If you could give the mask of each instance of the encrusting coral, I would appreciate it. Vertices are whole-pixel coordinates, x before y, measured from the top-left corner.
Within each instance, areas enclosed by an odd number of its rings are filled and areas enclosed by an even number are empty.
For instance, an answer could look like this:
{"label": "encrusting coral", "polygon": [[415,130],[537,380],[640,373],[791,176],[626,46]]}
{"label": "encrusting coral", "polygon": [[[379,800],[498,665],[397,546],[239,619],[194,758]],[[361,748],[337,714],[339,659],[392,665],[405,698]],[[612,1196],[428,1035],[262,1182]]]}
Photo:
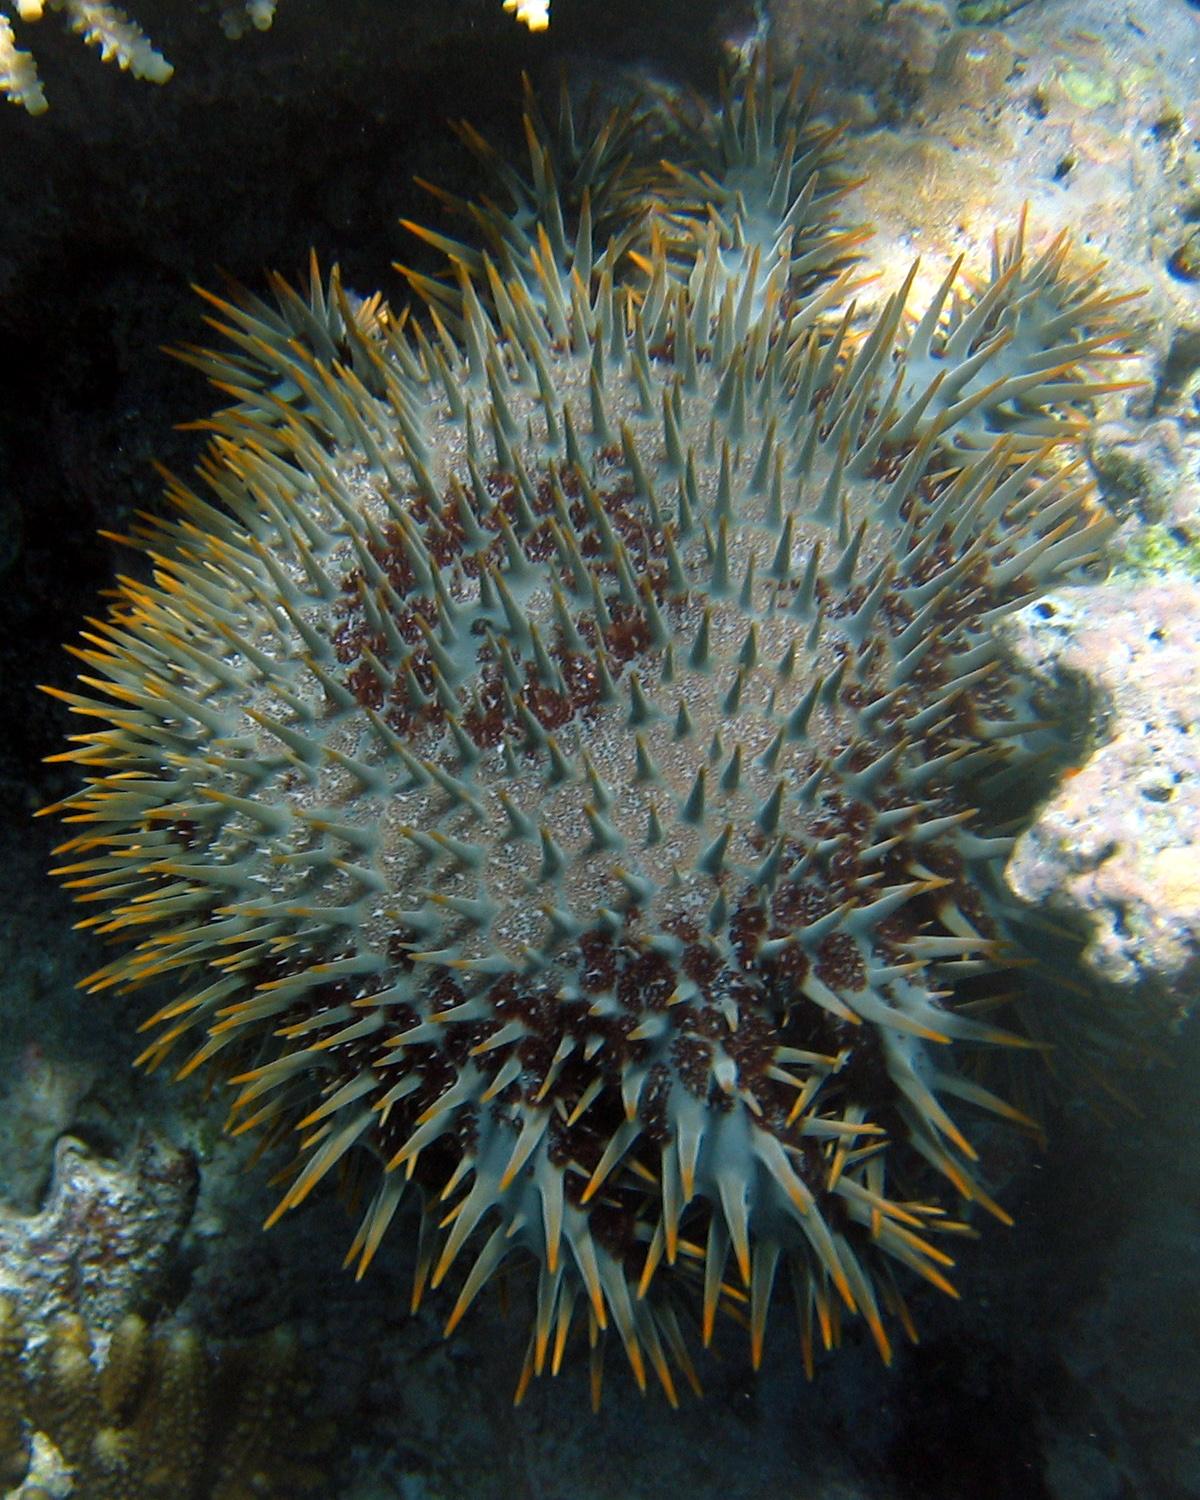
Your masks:
{"label": "encrusting coral", "polygon": [[403,1201],[420,1210],[415,1295],[453,1281],[450,1331],[502,1261],[533,1266],[536,1304],[522,1379],[559,1367],[580,1307],[598,1393],[606,1329],[615,1328],[636,1379],[697,1383],[680,1315],[696,1304],[704,1342],[722,1305],[747,1322],[757,1364],[776,1283],[791,1279],[807,1366],[856,1313],[890,1359],[889,1314],[912,1333],[902,1286],[908,1271],[944,1290],[973,1204],[1005,1220],[978,1165],[970,1118],[1023,1118],[979,1079],[980,1054],[1029,1044],[990,1016],[1010,987],[1000,864],[1011,846],[971,804],[990,771],[1034,766],[1051,733],[994,639],[992,625],[1094,556],[1110,526],[1056,452],[1097,384],[1086,362],[1116,337],[1115,300],[1064,273],[1061,246],[1030,260],[1020,235],[997,243],[991,279],[962,291],[953,276],[921,317],[905,311],[912,275],[864,329],[832,138],[759,64],[716,111],[617,117],[593,131],[531,124],[528,179],[466,132],[513,202],[466,205],[476,243],[421,230],[450,260],[445,280],[408,273],[428,312],[397,316],[314,272],[307,297],[274,280],[275,303],[210,299],[229,352],[189,352],[233,404],[213,419],[202,494],[172,481],[173,517],[137,528],[153,581],[124,578],[108,616],[85,633],[80,691],[59,693],[89,724],[65,754],[88,778],[57,810],[76,826],[60,874],[98,912],[85,923],[123,948],[87,981],[94,992],[169,978],[175,996],[146,1022],[148,1065],[189,1043],[181,1076],[206,1068],[235,1085],[232,1126],[299,1144],[275,1219],[337,1169],[365,1209],[347,1260],[364,1272]]}
{"label": "encrusting coral", "polygon": [[321,1476],[314,1460],[326,1436],[307,1420],[299,1348],[292,1334],[282,1329],[234,1346],[209,1345],[195,1329],[160,1331],[132,1312],[110,1333],[103,1362],[97,1362],[92,1330],[76,1315],[58,1319],[35,1350],[27,1346],[28,1334],[15,1304],[0,1297],[0,1479],[17,1486],[28,1474],[35,1433],[43,1434],[72,1472],[72,1493],[90,1500],[250,1500],[250,1496],[288,1500],[318,1488]]}

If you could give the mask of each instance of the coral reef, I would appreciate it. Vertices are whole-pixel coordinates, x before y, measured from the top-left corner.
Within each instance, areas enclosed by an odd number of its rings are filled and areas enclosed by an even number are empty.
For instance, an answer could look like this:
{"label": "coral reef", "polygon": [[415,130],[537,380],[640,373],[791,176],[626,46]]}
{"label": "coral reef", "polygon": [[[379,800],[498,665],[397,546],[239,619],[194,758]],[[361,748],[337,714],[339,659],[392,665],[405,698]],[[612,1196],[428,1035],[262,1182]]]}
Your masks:
{"label": "coral reef", "polygon": [[112,1327],[126,1312],[151,1300],[168,1275],[176,1248],[191,1217],[197,1186],[196,1164],[190,1156],[149,1135],[141,1135],[123,1161],[103,1161],[72,1136],[63,1137],[55,1148],[53,1172],[45,1203],[32,1215],[9,1209],[0,1211],[0,1291],[19,1302],[27,1320],[44,1324],[68,1313],[81,1315],[93,1326]]}
{"label": "coral reef", "polygon": [[800,66],[819,85],[824,102],[840,117],[860,123],[881,118],[894,119],[906,113],[924,93],[936,71],[945,44],[954,33],[952,7],[944,0],[893,0],[885,5],[879,0],[773,0],[769,7],[773,34],[784,49],[787,63]]}
{"label": "coral reef", "polygon": [[[970,246],[983,224],[1015,216],[1025,204],[1043,233],[1071,228],[1084,248],[1120,267],[1123,284],[1148,292],[1138,311],[1148,353],[1160,357],[1174,329],[1193,327],[1195,299],[1190,284],[1176,279],[1167,266],[1190,231],[1197,176],[1189,57],[1196,19],[1180,0],[1128,20],[1103,0],[1041,0],[1016,10],[1001,27],[954,27],[944,37],[918,96],[886,80],[876,81],[855,117],[886,121],[885,127],[859,130],[847,137],[848,166],[864,177],[863,208],[878,231],[869,254],[881,271],[905,265],[916,250],[939,266]],[[831,70],[832,83],[843,89],[873,58],[873,33],[847,67]],[[776,0],[798,11],[801,41],[809,36],[809,0]],[[841,47],[854,51],[848,27]]]}
{"label": "coral reef", "polygon": [[276,279],[276,304],[211,300],[233,352],[190,352],[234,404],[214,419],[204,496],[173,482],[174,518],[136,529],[154,581],[123,580],[111,613],[84,636],[80,690],[60,695],[90,723],[60,758],[85,768],[87,785],[57,807],[77,828],[59,873],[96,912],[85,923],[123,950],[90,978],[94,992],[169,977],[176,995],[145,1023],[151,1066],[189,1042],[183,1076],[203,1069],[234,1083],[233,1126],[300,1142],[275,1219],[336,1169],[367,1206],[348,1258],[365,1271],[406,1195],[422,1206],[416,1289],[457,1284],[447,1332],[508,1257],[533,1262],[538,1290],[523,1379],[559,1367],[580,1304],[598,1393],[605,1331],[614,1328],[638,1382],[696,1380],[678,1314],[696,1296],[706,1343],[719,1305],[747,1321],[757,1363],[780,1270],[794,1283],[806,1364],[858,1314],[888,1360],[887,1313],[911,1333],[903,1272],[950,1292],[951,1245],[975,1206],[1007,1218],[988,1190],[966,1116],[1024,1117],[988,1089],[970,1057],[1024,1040],[988,1016],[1006,989],[1000,864],[1011,846],[972,805],[990,771],[1019,777],[1044,752],[1046,733],[992,626],[1093,556],[1111,527],[1054,453],[1098,383],[1086,366],[1116,335],[1113,302],[1065,270],[1064,246],[1029,258],[1021,234],[996,241],[990,280],[960,288],[955,269],[917,316],[905,312],[911,277],[867,327],[855,321],[844,199],[825,130],[762,68],[715,114],[676,115],[669,166],[629,162],[620,125],[550,139],[530,121],[530,180],[497,166],[514,208],[468,208],[488,248],[421,230],[451,261],[448,280],[410,273],[430,315],[400,318],[314,274],[306,298]]}
{"label": "coral reef", "polygon": [[[1200,472],[1186,426],[1159,413],[1150,420],[1101,422],[1095,425],[1087,437],[1087,455],[1113,513],[1135,522],[1125,527],[1114,545],[1114,567],[1118,576],[1160,576],[1166,573],[1200,576],[1200,556],[1195,553],[1197,528],[1200,523]],[[1165,407],[1164,382],[1160,382],[1155,403]]]}
{"label": "coral reef", "polygon": [[1185,579],[1090,587],[1065,600],[1054,596],[1020,620],[1015,644],[1026,663],[1048,678],[1065,673],[1091,683],[1103,724],[1099,747],[1056,790],[1018,842],[1006,875],[1018,896],[1082,925],[1089,935],[1083,961],[1115,994],[1107,1001],[1109,1010],[1133,1009],[1143,1044],[1162,1030],[1148,1023],[1155,1008],[1182,1014],[1193,1008],[1200,961],[1200,764],[1196,748],[1200,724],[1200,693],[1195,665],[1200,652],[1200,617],[1193,580]]}
{"label": "coral reef", "polygon": [[36,1488],[45,1493],[44,1471],[70,1474],[69,1487],[57,1492],[86,1500],[287,1500],[316,1490],[323,1478],[314,1461],[328,1435],[306,1421],[301,1350],[288,1330],[278,1330],[235,1346],[209,1344],[194,1328],[151,1328],[137,1312],[128,1313],[103,1339],[104,1357],[98,1358],[96,1331],[77,1315],[60,1316],[35,1346],[15,1304],[0,1297],[0,1474],[31,1500]]}
{"label": "coral reef", "polygon": [[[1114,544],[1117,580],[1165,576],[1174,587],[1106,598],[1104,589],[1053,600],[1054,619],[1031,617],[1021,650],[1053,689],[1058,672],[1095,681],[1100,704],[1093,740],[1112,734],[1060,789],[1021,847],[1017,887],[1093,933],[1085,958],[1115,1012],[1136,1012],[1162,1043],[1161,1017],[1179,1006],[1189,1010],[1193,918],[1177,855],[1166,856],[1169,885],[1158,887],[1158,852],[1190,841],[1187,737],[1171,726],[1191,719],[1185,682],[1197,672],[1189,609],[1172,621],[1160,613],[1168,599],[1183,600],[1182,579],[1195,577],[1200,496],[1195,392],[1200,348],[1187,252],[1197,192],[1195,86],[1188,57],[1195,38],[1195,11],[1180,3],[1120,16],[1096,0],[1044,0],[1008,11],[1003,28],[957,31],[947,39],[917,99],[894,94],[871,105],[890,125],[849,137],[848,162],[865,177],[862,201],[878,232],[865,252],[885,287],[893,285],[911,252],[920,250],[926,274],[952,262],[1001,203],[1014,212],[1025,201],[1040,225],[1087,225],[1072,253],[1083,276],[1088,252],[1102,253],[1121,267],[1124,284],[1146,288],[1132,315],[1138,322],[1143,354],[1127,368],[1145,380],[1143,391],[1105,403],[1085,448],[1106,503],[1127,522]],[[1114,796],[1123,769],[1141,777],[1160,755],[1162,765],[1185,774],[1168,803]],[[1156,711],[1153,698],[1162,669],[1164,706]],[[1105,626],[1090,630],[1085,617],[1092,608]],[[1158,624],[1168,627],[1166,643],[1151,639]]]}

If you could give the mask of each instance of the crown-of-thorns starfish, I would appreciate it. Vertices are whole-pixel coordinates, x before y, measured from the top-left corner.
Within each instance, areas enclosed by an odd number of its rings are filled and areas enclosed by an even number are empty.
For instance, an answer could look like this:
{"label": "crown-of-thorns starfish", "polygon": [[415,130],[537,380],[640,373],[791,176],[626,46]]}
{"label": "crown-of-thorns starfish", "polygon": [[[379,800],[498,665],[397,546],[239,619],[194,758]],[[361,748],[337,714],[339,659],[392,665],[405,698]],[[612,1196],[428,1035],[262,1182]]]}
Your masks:
{"label": "crown-of-thorns starfish", "polygon": [[[499,170],[513,205],[470,208],[477,244],[425,232],[451,259],[446,281],[410,274],[428,310],[398,319],[314,273],[306,297],[275,280],[274,302],[211,299],[228,350],[188,352],[234,403],[213,420],[201,492],[171,481],[172,517],[135,528],[153,579],[122,578],[116,603],[83,635],[81,688],[59,695],[91,723],[65,754],[88,778],[57,810],[78,827],[60,872],[122,951],[87,981],[93,991],[168,978],[174,995],[149,1021],[148,1064],[189,1043],[181,1076],[207,1066],[234,1083],[233,1124],[300,1141],[276,1218],[338,1167],[367,1204],[348,1259],[365,1270],[402,1202],[419,1208],[417,1288],[455,1283],[449,1331],[503,1260],[532,1263],[537,1291],[523,1378],[559,1367],[577,1308],[590,1328],[595,1392],[606,1330],[614,1327],[640,1385],[651,1368],[673,1402],[678,1371],[696,1383],[680,1318],[695,1301],[706,1342],[719,1305],[742,1310],[758,1362],[773,1291],[785,1266],[799,1305],[805,1363],[856,1313],[889,1359],[888,1313],[912,1330],[897,1271],[947,1290],[961,1201],[1006,1217],[980,1177],[964,1111],[1021,1118],[980,1082],[961,1054],[1022,1039],[971,1013],[1003,959],[994,892],[1007,840],[989,835],[967,801],[970,778],[1037,753],[1035,716],[993,638],[992,624],[1093,555],[1107,524],[1045,443],[1095,390],[1084,362],[1115,336],[1112,298],[1066,272],[1062,245],[1029,263],[1020,237],[997,246],[991,280],[973,291],[948,280],[925,316],[908,320],[905,287],[859,332],[832,140],[762,66],[716,112],[656,118],[654,145],[673,165],[639,164],[627,118],[591,136],[530,124],[531,176]],[[611,241],[593,241],[601,202]]]}

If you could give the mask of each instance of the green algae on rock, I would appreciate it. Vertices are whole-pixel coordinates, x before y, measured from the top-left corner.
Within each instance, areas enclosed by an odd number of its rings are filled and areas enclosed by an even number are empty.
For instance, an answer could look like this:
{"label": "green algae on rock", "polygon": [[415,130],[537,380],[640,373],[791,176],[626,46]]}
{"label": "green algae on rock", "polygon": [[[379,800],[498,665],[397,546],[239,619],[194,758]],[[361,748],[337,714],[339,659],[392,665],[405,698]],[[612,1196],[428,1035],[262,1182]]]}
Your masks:
{"label": "green algae on rock", "polygon": [[[992,282],[974,291],[950,282],[913,326],[904,305],[912,279],[860,330],[830,139],[762,66],[713,114],[680,115],[666,137],[671,165],[631,169],[552,146],[531,123],[531,180],[499,164],[515,210],[471,209],[486,249],[426,231],[451,259],[446,281],[410,276],[429,313],[399,318],[314,273],[306,296],[275,280],[275,302],[212,300],[231,351],[190,353],[234,404],[214,418],[202,493],[172,481],[173,518],[137,529],[153,582],[124,579],[107,617],[84,635],[80,691],[61,695],[90,723],[66,754],[88,777],[57,809],[78,826],[59,873],[100,912],[86,922],[123,949],[87,982],[97,992],[169,976],[177,996],[146,1022],[149,1065],[190,1044],[181,1076],[206,1067],[236,1087],[230,1123],[299,1145],[277,1218],[338,1168],[366,1207],[347,1260],[364,1272],[403,1201],[420,1210],[415,1297],[452,1282],[449,1332],[502,1261],[533,1267],[536,1305],[522,1380],[559,1367],[581,1306],[598,1395],[605,1329],[614,1328],[638,1382],[697,1383],[679,1312],[696,1299],[705,1343],[722,1305],[747,1321],[756,1363],[782,1268],[796,1291],[805,1364],[857,1314],[890,1359],[889,1315],[912,1332],[902,1285],[909,1271],[948,1292],[962,1204],[1006,1217],[978,1167],[970,1116],[1022,1117],[978,1081],[971,1054],[1024,1040],[990,1020],[1006,958],[998,868],[1010,845],[972,811],[968,786],[992,765],[1020,769],[1040,748],[1032,711],[991,627],[1093,555],[1109,526],[1051,449],[1096,385],[1085,361],[1115,336],[1110,299],[1061,281],[1056,254],[1027,263],[1021,237],[997,244]],[[593,204],[619,201],[613,242],[596,243]]]}

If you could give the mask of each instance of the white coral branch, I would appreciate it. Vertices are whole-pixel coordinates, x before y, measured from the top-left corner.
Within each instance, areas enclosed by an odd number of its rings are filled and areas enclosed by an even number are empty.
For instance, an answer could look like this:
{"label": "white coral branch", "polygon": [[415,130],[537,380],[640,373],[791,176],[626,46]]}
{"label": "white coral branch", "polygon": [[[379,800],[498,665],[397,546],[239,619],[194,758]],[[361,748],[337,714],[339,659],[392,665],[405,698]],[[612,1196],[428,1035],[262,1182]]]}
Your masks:
{"label": "white coral branch", "polygon": [[129,70],[136,77],[162,85],[173,75],[174,68],[152,45],[141,28],[118,8],[104,0],[49,0],[53,8],[65,10],[72,30],[81,35],[87,45],[97,46],[103,61],[115,60],[122,70]]}
{"label": "white coral branch", "polygon": [[[112,61],[136,77],[159,84],[167,82],[174,70],[169,61],[156,49],[136,21],[109,0],[0,0],[0,94],[35,115],[48,107],[32,53],[19,49],[7,9],[26,23],[40,22],[46,9],[64,12],[71,29],[82,36],[86,44],[97,47],[103,61]],[[228,35],[237,37],[252,28],[266,31],[274,18],[277,0],[222,0],[221,25]]]}
{"label": "white coral branch", "polygon": [[[171,78],[174,69],[133,19],[109,0],[0,0],[0,93],[32,114],[44,113],[47,103],[32,53],[19,49],[6,9],[26,23],[41,21],[45,8],[64,12],[72,29],[98,50],[103,61],[113,61],[136,77],[160,84]],[[220,25],[227,35],[236,39],[251,29],[268,30],[274,18],[278,0],[220,0]],[[533,32],[541,32],[549,26],[550,0],[503,0],[503,8]]]}
{"label": "white coral branch", "polygon": [[5,16],[0,15],[0,92],[18,105],[23,105],[30,114],[40,114],[48,107],[32,54],[18,49],[12,27]]}
{"label": "white coral branch", "polygon": [[527,26],[531,32],[541,32],[549,27],[549,8],[550,0],[503,0],[503,7],[506,12],[515,13],[517,20]]}
{"label": "white coral branch", "polygon": [[222,0],[220,23],[227,36],[236,39],[252,28],[259,30],[268,30],[273,22],[277,0]]}

